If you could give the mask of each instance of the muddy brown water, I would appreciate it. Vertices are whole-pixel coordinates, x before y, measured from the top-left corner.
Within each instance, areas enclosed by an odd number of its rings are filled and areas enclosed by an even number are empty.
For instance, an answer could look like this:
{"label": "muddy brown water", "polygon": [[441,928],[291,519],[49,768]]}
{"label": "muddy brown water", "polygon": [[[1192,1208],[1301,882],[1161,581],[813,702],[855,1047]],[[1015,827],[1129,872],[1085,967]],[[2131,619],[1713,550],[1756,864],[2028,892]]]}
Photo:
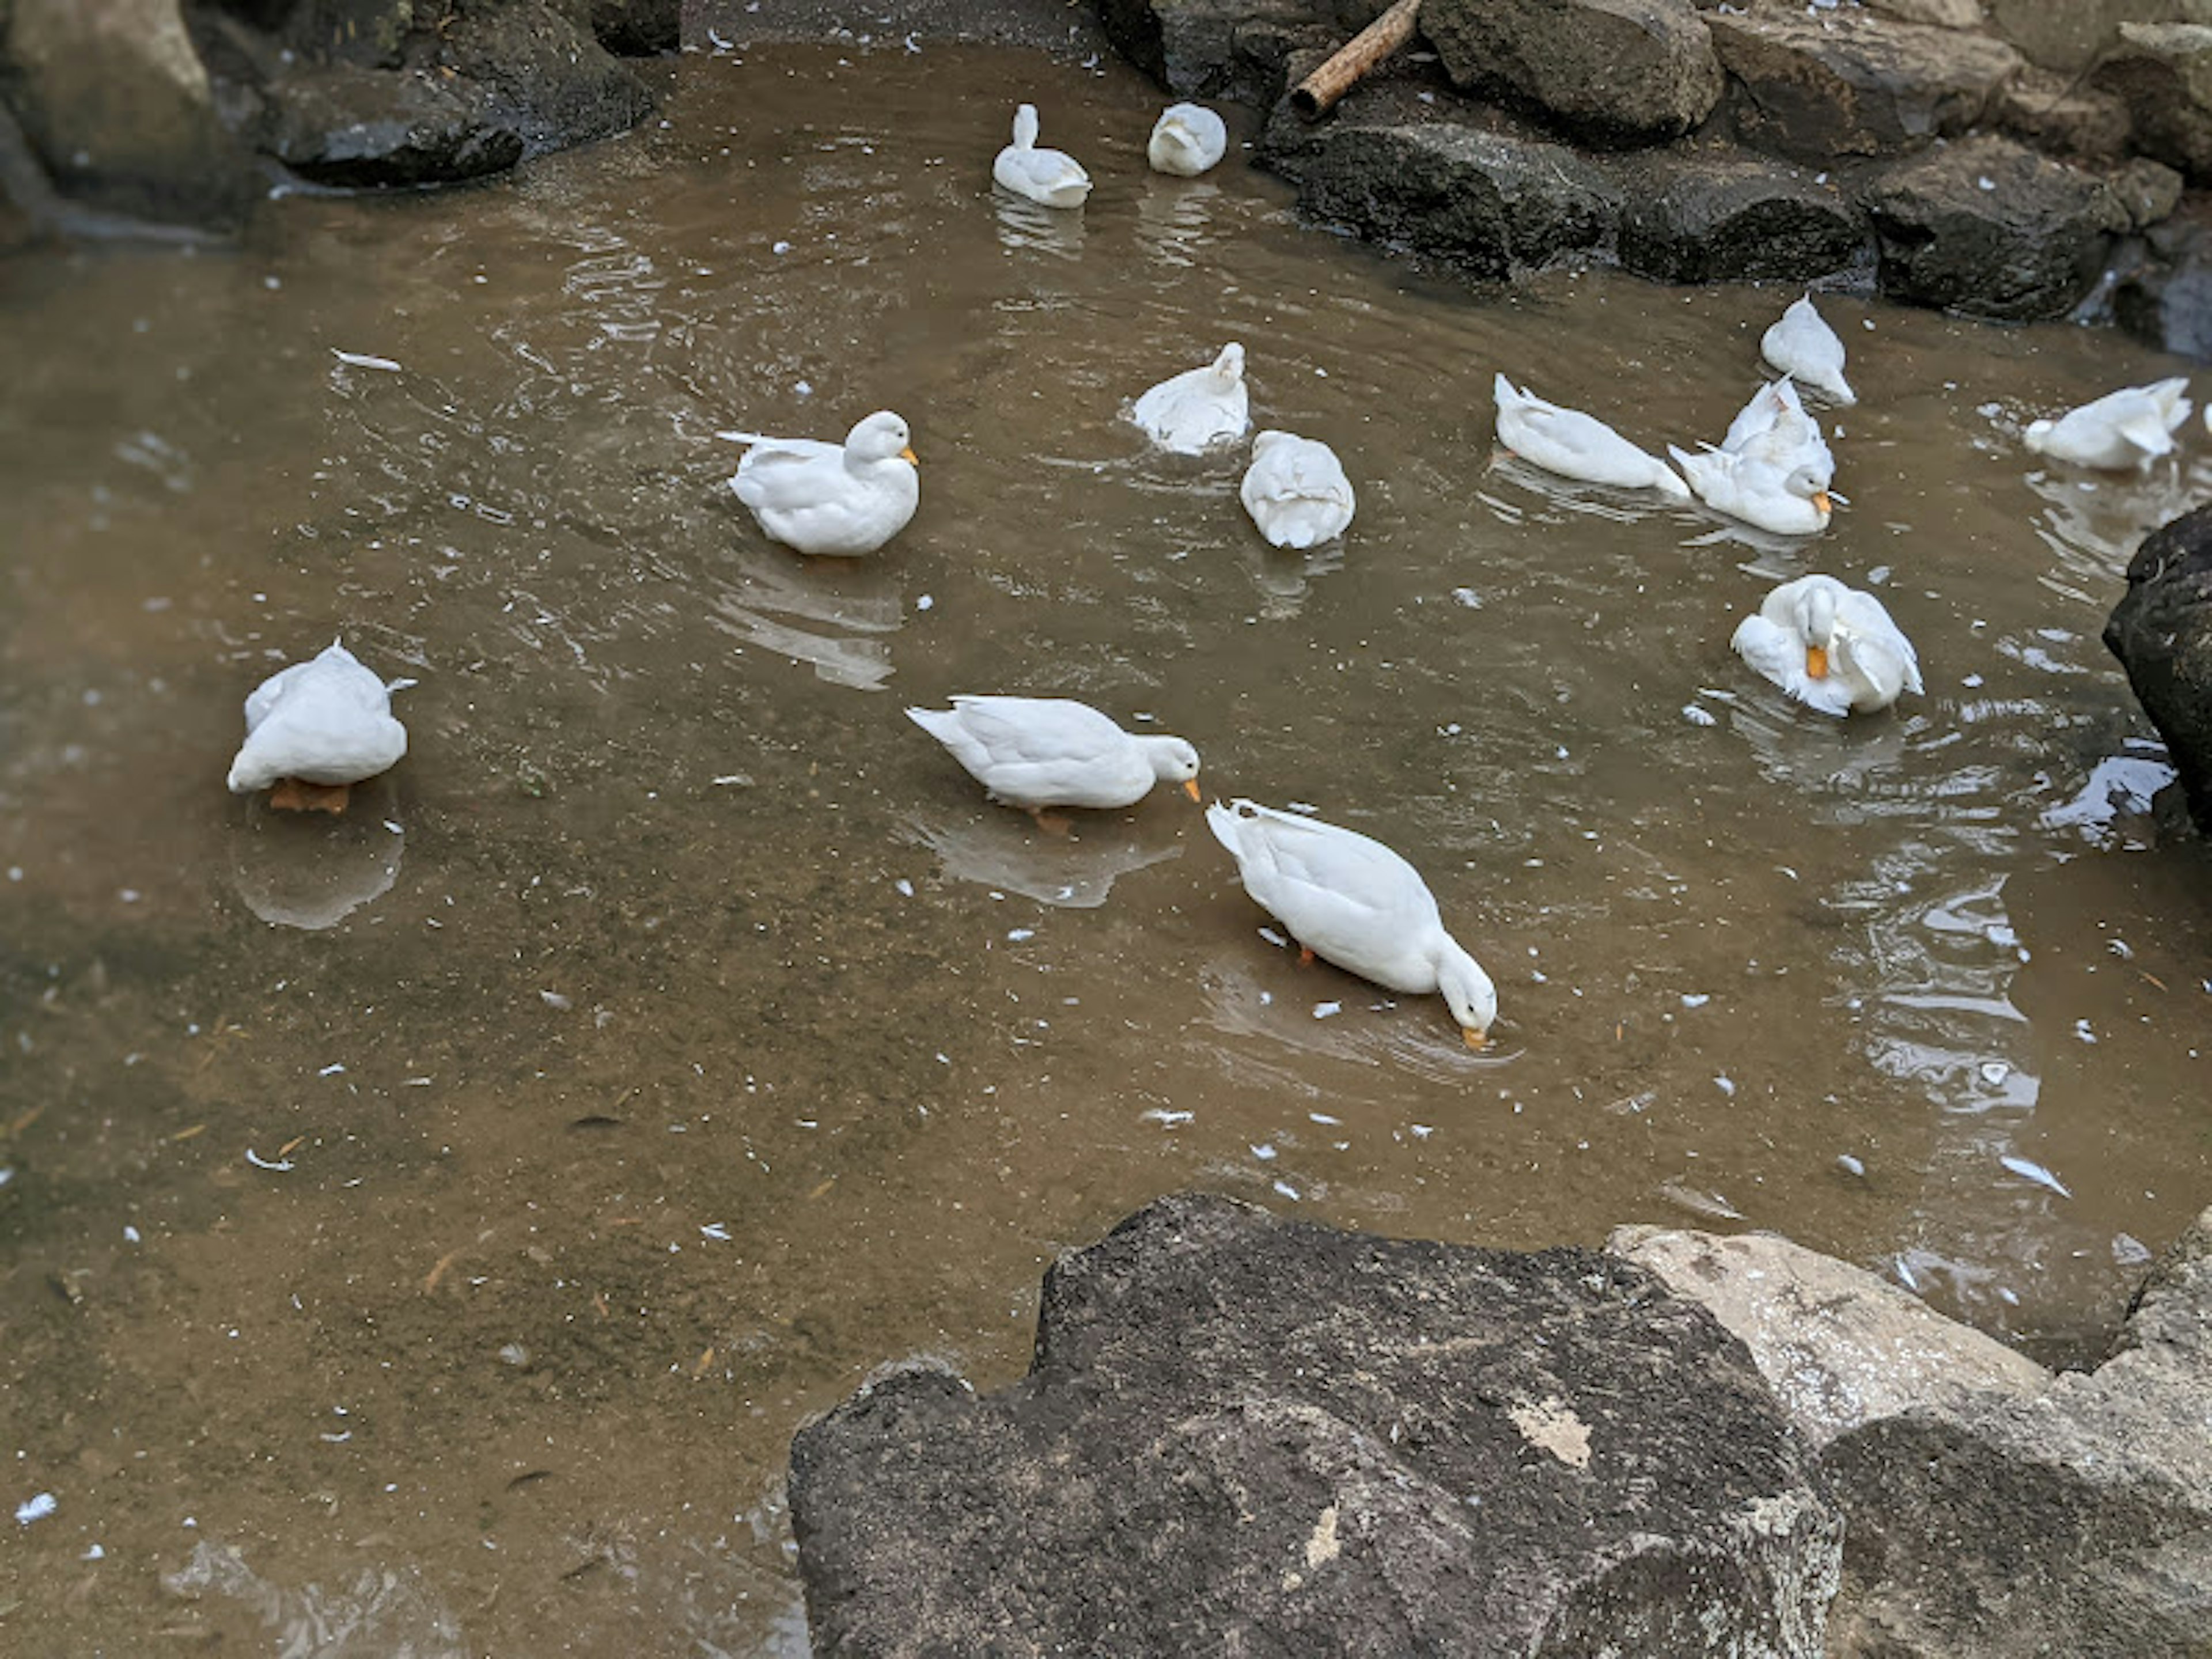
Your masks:
{"label": "muddy brown water", "polygon": [[[781,49],[689,57],[663,123],[467,192],[275,204],[240,252],[93,251],[0,264],[0,1405],[12,1522],[0,1554],[0,1627],[10,1652],[798,1654],[805,1644],[779,1485],[790,1432],[888,1358],[930,1352],[991,1387],[1025,1364],[1042,1267],[1160,1192],[1197,1185],[1341,1224],[1508,1246],[1595,1242],[1625,1220],[1771,1227],[1885,1273],[2047,1360],[2090,1357],[2154,1249],[2212,1195],[2203,1079],[2212,1015],[2212,859],[2111,805],[2158,762],[2097,633],[2139,533],[2212,489],[2212,446],[2192,423],[2183,466],[2093,486],[2018,447],[2026,418],[2181,366],[2101,332],[1991,328],[1833,299],[1866,402],[1832,425],[1848,511],[1813,545],[1767,542],[1651,501],[1551,485],[1492,453],[1489,379],[1501,368],[1650,441],[1716,437],[1756,383],[1756,336],[1789,295],[1570,276],[1477,291],[1296,224],[1282,186],[1235,165],[1190,183],[1142,169],[1153,95],[1129,73],[1000,52]],[[1214,792],[1310,805],[1413,857],[1501,990],[1499,1042],[1468,1054],[1437,999],[1392,1000],[1279,946],[1188,804],[1170,793],[1054,842],[997,809],[898,711],[976,688],[1067,692],[1195,741]],[[413,753],[343,823],[280,822],[221,787],[246,690],[337,633],[405,691]],[[1150,455],[1118,406],[1234,337],[1247,344],[1259,417],[1332,442],[1361,494],[1349,540],[1314,557],[1268,551],[1237,508],[1234,467]],[[881,557],[811,564],[765,543],[726,491],[730,424],[832,435],[879,404],[909,416],[924,465],[921,514]],[[1792,709],[1731,658],[1728,634],[1772,580],[1816,567],[1879,588],[1922,650],[1929,695],[1848,726]],[[1021,94],[1099,180],[1079,216],[993,199],[988,165]]]}

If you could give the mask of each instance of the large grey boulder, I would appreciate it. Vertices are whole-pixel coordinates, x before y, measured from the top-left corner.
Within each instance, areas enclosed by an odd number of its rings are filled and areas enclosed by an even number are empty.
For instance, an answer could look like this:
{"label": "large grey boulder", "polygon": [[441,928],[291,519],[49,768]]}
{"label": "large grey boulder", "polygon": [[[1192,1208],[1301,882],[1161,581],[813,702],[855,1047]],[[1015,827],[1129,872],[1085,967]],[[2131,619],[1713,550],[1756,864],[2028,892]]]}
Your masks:
{"label": "large grey boulder", "polygon": [[1845,1580],[1828,1636],[1836,1659],[2013,1659],[2013,1656],[2067,1655],[2071,1659],[2201,1659],[2212,1631],[2212,1212],[2205,1213],[2151,1274],[2108,1360],[2094,1373],[2054,1375],[1863,1271],[1766,1236],[1723,1237],[1674,1229],[1620,1229],[1608,1245],[1710,1308],[1748,1347],[1802,1436],[1820,1446],[1820,1469],[1848,1514]]}
{"label": "large grey boulder", "polygon": [[1716,11],[1706,14],[1717,52],[1734,80],[1729,108],[1746,141],[1819,166],[1848,156],[1881,156],[1907,153],[1937,137],[1962,132],[1981,121],[2002,87],[2021,69],[2021,58],[2010,47],[1979,34],[1892,21],[1856,10],[1817,11],[1768,5],[1741,13]]}
{"label": "large grey boulder", "polygon": [[1455,82],[1553,122],[1578,141],[1601,147],[1662,143],[1698,126],[1719,100],[1725,81],[1706,26],[1687,0],[1425,0],[1419,21]]}
{"label": "large grey boulder", "polygon": [[1864,214],[1834,185],[1820,183],[1808,170],[1741,153],[1661,152],[1639,159],[1625,174],[1618,245],[1620,264],[1637,274],[1678,283],[1755,280],[1804,283],[1871,264],[1874,244]]}
{"label": "large grey boulder", "polygon": [[2212,834],[2212,505],[2178,518],[2146,538],[2126,569],[2128,586],[2102,631],[2105,643],[2124,665],[2135,694],[2167,745],[2197,825]]}
{"label": "large grey boulder", "polygon": [[2212,226],[2200,216],[2181,215],[2151,225],[2144,240],[2153,256],[2124,270],[2113,292],[2114,320],[2127,332],[2163,350],[2212,362]]}
{"label": "large grey boulder", "polygon": [[261,186],[246,151],[220,119],[212,86],[185,25],[178,0],[0,0],[0,92],[46,173],[62,193],[106,211],[157,220],[229,228],[240,222]]}
{"label": "large grey boulder", "polygon": [[510,0],[492,8],[467,9],[441,36],[441,64],[485,88],[501,119],[521,135],[528,155],[615,136],[631,128],[654,108],[655,96],[630,65],[613,57],[581,24],[539,0]]}
{"label": "large grey boulder", "polygon": [[2183,23],[2130,24],[2121,27],[2119,41],[2098,66],[2093,82],[2124,100],[2132,117],[2134,144],[2144,154],[2174,167],[2199,184],[2212,180],[2212,25]]}
{"label": "large grey boulder", "polygon": [[2203,0],[1983,0],[1989,32],[2018,49],[2033,62],[2070,76],[2083,71],[2118,40],[2120,26],[2130,21],[2212,21],[2212,7]]}
{"label": "large grey boulder", "polygon": [[2062,318],[2086,295],[2098,278],[2117,234],[2130,228],[2128,210],[2106,181],[2001,137],[1983,137],[1946,146],[1891,167],[1870,182],[1862,196],[1881,243],[1880,286],[1892,298],[1991,319],[2021,321]]}
{"label": "large grey boulder", "polygon": [[838,1656],[978,1654],[1597,1656],[1606,1654],[1820,1655],[1838,1540],[1831,1513],[1804,1480],[1800,1451],[1741,1347],[1708,1315],[1630,1263],[1583,1249],[1522,1254],[1389,1239],[1282,1221],[1227,1200],[1182,1196],[1158,1201],[1048,1273],[1030,1376],[987,1398],[939,1366],[896,1370],[799,1433],[789,1488],[816,1652]]}
{"label": "large grey boulder", "polygon": [[2047,154],[2079,162],[2105,167],[2117,162],[2127,153],[2133,120],[2127,102],[2112,92],[2029,65],[2001,88],[1988,112],[1989,124]]}
{"label": "large grey boulder", "polygon": [[1334,40],[1341,33],[1328,0],[1098,0],[1101,21],[1117,51],[1170,91],[1182,97],[1233,100],[1263,106],[1273,103],[1282,89],[1281,63],[1285,43],[1300,39]]}

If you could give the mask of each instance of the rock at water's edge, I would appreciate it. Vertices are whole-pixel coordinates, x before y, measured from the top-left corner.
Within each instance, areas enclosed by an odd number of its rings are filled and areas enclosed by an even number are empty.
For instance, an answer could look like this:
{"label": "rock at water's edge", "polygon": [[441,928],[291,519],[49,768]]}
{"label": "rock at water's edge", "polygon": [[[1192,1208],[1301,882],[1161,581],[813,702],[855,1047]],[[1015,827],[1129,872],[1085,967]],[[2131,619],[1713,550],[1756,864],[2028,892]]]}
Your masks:
{"label": "rock at water's edge", "polygon": [[1455,84],[1505,100],[1556,124],[1579,141],[1601,147],[1627,147],[1665,142],[1693,130],[1711,114],[1725,82],[1707,27],[1686,0],[1425,0],[1419,21]]}
{"label": "rock at water's edge", "polygon": [[1881,289],[1893,298],[1991,319],[2024,321],[2063,317],[2087,292],[2100,276],[2116,234],[2129,228],[2128,213],[2106,182],[2001,137],[1968,139],[1895,165],[1874,179],[1863,196],[1881,243]]}
{"label": "rock at water's edge", "polygon": [[1231,1200],[1184,1196],[1158,1201],[1048,1275],[1030,1376],[983,1399],[940,1368],[894,1371],[799,1433],[793,1448],[791,1502],[816,1649],[823,1657],[953,1653],[1454,1653],[1819,1655],[1838,1539],[1823,1502],[1801,1479],[1800,1451],[1737,1342],[1639,1268],[1591,1251],[1497,1252],[1355,1234],[1279,1220]]}
{"label": "rock at water's edge", "polygon": [[350,187],[381,187],[465,180],[513,166],[525,150],[522,136],[493,112],[489,98],[471,81],[441,79],[421,70],[380,70],[338,65],[290,76],[268,87],[265,147],[301,176],[321,184]]}
{"label": "rock at water's edge", "polygon": [[2175,520],[2146,538],[2127,568],[2128,591],[2113,610],[2102,634],[2106,644],[2123,665],[2138,701],[2166,744],[2198,827],[2212,834],[2212,506],[2206,505]]}
{"label": "rock at water's edge", "polygon": [[1780,281],[1800,284],[1871,264],[1874,246],[1866,218],[1853,202],[1801,168],[1748,155],[1658,152],[1632,162],[1626,174],[1618,244],[1620,264],[1636,274],[1668,282]]}
{"label": "rock at water's edge", "polygon": [[444,64],[487,89],[501,121],[520,133],[529,155],[613,136],[631,129],[655,106],[653,94],[631,66],[616,58],[569,18],[536,0],[513,0],[494,10],[466,13],[446,35],[441,54]]}
{"label": "rock at water's edge", "polygon": [[1098,0],[1101,22],[1117,51],[1168,89],[1181,97],[1209,100],[1228,99],[1264,108],[1281,92],[1280,63],[1285,41],[1307,34],[1328,39],[1338,32],[1326,0]]}

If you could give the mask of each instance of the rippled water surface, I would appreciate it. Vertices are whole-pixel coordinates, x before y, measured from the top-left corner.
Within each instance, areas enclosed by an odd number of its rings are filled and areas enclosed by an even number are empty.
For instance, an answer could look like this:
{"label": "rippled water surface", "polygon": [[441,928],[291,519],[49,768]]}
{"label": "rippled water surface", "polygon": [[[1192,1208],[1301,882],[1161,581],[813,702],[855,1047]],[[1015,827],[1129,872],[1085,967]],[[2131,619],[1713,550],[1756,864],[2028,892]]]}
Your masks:
{"label": "rippled water surface", "polygon": [[[10,1505],[53,1497],[0,1550],[0,1632],[19,1653],[151,1652],[218,1636],[244,1652],[702,1654],[804,1650],[779,1483],[790,1431],[888,1358],[928,1350],[992,1386],[1024,1367],[1042,1267],[1161,1191],[1200,1185],[1335,1223],[1502,1245],[1595,1241],[1625,1220],[1770,1227],[1884,1273],[2050,1360],[2091,1352],[2154,1249],[2211,1195],[2203,1054],[2212,1029],[2212,859],[2115,805],[2163,775],[2099,630],[2139,533],[2212,489],[2202,428],[2182,469],[2090,487],[2019,449],[2027,417],[2179,367],[2105,333],[1996,330],[1835,299],[1865,402],[1832,428],[1848,511],[1809,549],[1632,496],[1553,487],[1492,453],[1489,380],[1500,368],[1647,441],[1716,439],[1756,382],[1756,337],[1789,295],[1569,277],[1478,292],[1297,225],[1281,185],[1234,165],[1195,183],[1142,170],[1153,95],[1133,77],[979,52],[692,56],[658,127],[469,192],[273,204],[243,252],[104,252],[0,263],[0,1381]],[[1068,692],[1195,741],[1214,791],[1309,805],[1407,854],[1501,988],[1499,1042],[1468,1054],[1437,999],[1391,1001],[1273,940],[1193,808],[1170,793],[1055,840],[994,807],[899,709],[981,689]],[[414,751],[344,823],[281,821],[222,788],[246,690],[337,634],[405,691]],[[1312,557],[1267,550],[1237,507],[1234,467],[1151,455],[1117,408],[1233,337],[1248,346],[1257,416],[1333,443],[1361,493],[1350,539]],[[882,404],[912,420],[925,494],[914,526],[873,561],[812,564],[765,543],[726,491],[728,425],[831,435]],[[1766,585],[1815,566],[1879,589],[1922,651],[1929,690],[1894,715],[1841,725],[1787,706],[1726,649]],[[992,198],[988,163],[1022,94],[1099,179],[1073,217]]]}

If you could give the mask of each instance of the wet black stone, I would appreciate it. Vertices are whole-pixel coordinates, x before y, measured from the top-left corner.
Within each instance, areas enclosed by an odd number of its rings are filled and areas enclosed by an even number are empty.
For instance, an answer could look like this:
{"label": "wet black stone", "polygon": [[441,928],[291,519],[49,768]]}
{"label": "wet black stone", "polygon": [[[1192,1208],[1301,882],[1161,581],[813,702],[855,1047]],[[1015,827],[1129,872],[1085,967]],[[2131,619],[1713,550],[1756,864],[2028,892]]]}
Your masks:
{"label": "wet black stone", "polygon": [[2178,518],[2146,538],[2127,568],[2128,591],[2115,607],[2102,633],[2106,645],[2123,664],[2136,697],[2167,744],[2197,824],[2212,834],[2212,505]]}
{"label": "wet black stone", "polygon": [[830,1656],[1014,1653],[1347,1655],[1742,1651],[1815,1656],[1841,1546],[1832,1513],[1805,1482],[1802,1454],[1743,1350],[1710,1316],[1619,1258],[1577,1249],[1526,1254],[1388,1239],[1281,1220],[1229,1200],[1188,1195],[1159,1200],[1048,1274],[1030,1375],[981,1399],[941,1365],[900,1368],[800,1431],[793,1444],[789,1491],[817,1653]]}
{"label": "wet black stone", "polygon": [[447,81],[421,71],[382,70],[339,66],[291,76],[269,88],[266,149],[294,170],[317,183],[349,187],[402,186],[465,180],[507,168],[524,153],[521,135],[494,114],[488,97],[472,83]]}
{"label": "wet black stone", "polygon": [[1808,282],[1872,262],[1873,240],[1864,216],[1849,198],[1799,168],[1747,156],[1653,156],[1630,174],[1620,225],[1619,255],[1622,266],[1640,275],[1676,283],[1762,280]]}

